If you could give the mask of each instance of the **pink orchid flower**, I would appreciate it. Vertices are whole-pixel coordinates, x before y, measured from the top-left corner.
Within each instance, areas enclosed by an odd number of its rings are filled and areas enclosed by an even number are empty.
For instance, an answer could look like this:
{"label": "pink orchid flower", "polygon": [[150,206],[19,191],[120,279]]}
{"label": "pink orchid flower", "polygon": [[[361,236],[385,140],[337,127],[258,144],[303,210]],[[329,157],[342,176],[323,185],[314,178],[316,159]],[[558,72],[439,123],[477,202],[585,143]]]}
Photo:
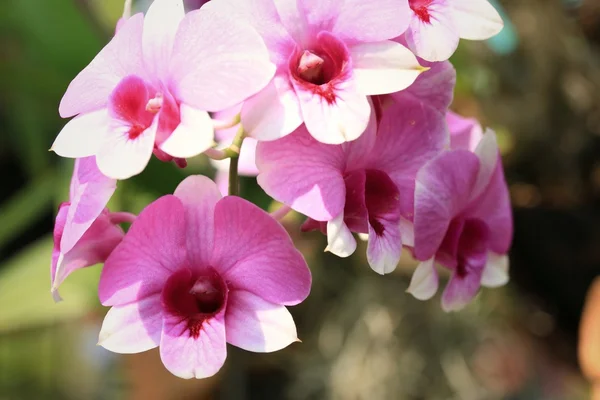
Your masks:
{"label": "pink orchid flower", "polygon": [[504,285],[508,280],[508,252],[512,238],[512,219],[509,196],[494,132],[488,129],[474,152],[462,149],[444,152],[429,162],[418,172],[415,192],[414,239],[414,255],[421,262],[415,271],[408,291],[419,299],[430,299],[438,289],[438,276],[434,266],[435,261],[453,272],[442,296],[442,308],[447,311],[459,310],[471,301],[481,286],[494,287]]}
{"label": "pink orchid flower", "polygon": [[450,134],[451,146],[452,149],[462,149],[474,151],[481,140],[483,136],[483,130],[479,122],[474,118],[466,118],[450,111],[448,111],[446,115],[446,120]]}
{"label": "pink orchid flower", "polygon": [[[304,126],[284,138],[270,142],[259,142],[257,149],[258,182],[271,197],[310,217],[303,227],[304,230],[319,229],[327,235],[329,251],[341,257],[349,256],[357,249],[353,233],[368,234],[367,259],[372,269],[381,274],[389,273],[395,268],[399,260],[403,242],[412,245],[411,230],[415,176],[419,168],[441,151],[447,144],[448,136],[444,118],[445,109],[439,110],[417,95],[420,88],[425,94],[428,82],[418,82],[414,85],[417,92],[410,92],[411,87],[404,96],[376,109],[364,134],[358,140],[340,145],[330,145],[321,143],[312,138]],[[426,81],[427,71],[421,78]],[[433,72],[432,76],[435,80],[438,75]],[[451,73],[447,78],[455,79]]]}
{"label": "pink orchid flower", "polygon": [[292,132],[304,122],[309,133],[321,143],[340,144],[358,138],[367,128],[371,111],[367,96],[391,93],[407,88],[424,69],[418,63],[414,55],[404,46],[391,40],[404,32],[409,24],[408,0],[302,0],[277,1],[271,0],[212,0],[209,4],[218,5],[222,12],[235,18],[250,21],[266,42],[273,62],[277,65],[277,72],[269,85],[244,103],[241,116],[243,126],[250,135],[259,140],[275,140]]}
{"label": "pink orchid flower", "polygon": [[101,174],[96,165],[94,156],[76,160],[70,188],[70,200],[60,205],[54,228],[54,248],[52,253],[51,270],[51,291],[56,301],[61,300],[57,289],[70,273],[78,269],[94,265],[105,261],[112,251],[124,236],[124,232],[117,224],[121,222],[130,222],[136,217],[127,213],[111,213],[105,208],[116,187],[116,181]]}
{"label": "pink orchid flower", "polygon": [[222,366],[226,357],[226,342],[253,352],[272,352],[283,348],[297,340],[295,324],[285,306],[298,304],[306,298],[310,290],[311,276],[303,257],[295,248],[289,236],[280,224],[259,208],[243,199],[231,196],[222,198],[215,184],[206,177],[190,176],[181,183],[174,194],[162,197],[145,208],[133,224],[125,237],[106,262],[100,279],[99,296],[103,305],[112,306],[105,318],[98,343],[109,350],[119,353],[137,353],[160,346],[160,358],[169,371],[182,378],[201,378],[214,375]]}
{"label": "pink orchid flower", "polygon": [[[250,137],[246,137],[243,142],[240,151],[238,163],[238,174],[241,176],[255,177],[258,173],[255,161],[255,155],[257,143],[256,139]],[[211,163],[216,169],[215,182],[223,196],[228,194],[229,170],[230,160],[216,160],[210,159]],[[239,128],[239,124],[231,128],[215,130],[215,138],[219,146],[223,148],[230,145]],[[213,113],[213,117],[217,120],[227,121],[230,120],[240,113],[241,104],[223,111]]]}
{"label": "pink orchid flower", "polygon": [[429,61],[443,61],[449,59],[456,49],[460,38],[471,40],[485,40],[499,33],[503,27],[503,22],[500,16],[493,6],[486,0],[409,0],[411,18],[409,27],[405,33],[405,38],[409,48],[418,56]]}
{"label": "pink orchid flower", "polygon": [[180,160],[200,154],[212,146],[214,138],[212,122],[207,111],[219,111],[238,103],[263,88],[273,76],[274,70],[264,43],[255,30],[241,21],[219,13],[209,4],[185,15],[182,0],[154,0],[145,16],[137,14],[123,22],[112,40],[70,84],[59,106],[60,115],[65,118],[78,115],[67,123],[54,142],[52,149],[61,156],[77,158],[95,155],[99,167],[103,174],[114,179],[125,179],[142,172],[153,153],[162,160]]}

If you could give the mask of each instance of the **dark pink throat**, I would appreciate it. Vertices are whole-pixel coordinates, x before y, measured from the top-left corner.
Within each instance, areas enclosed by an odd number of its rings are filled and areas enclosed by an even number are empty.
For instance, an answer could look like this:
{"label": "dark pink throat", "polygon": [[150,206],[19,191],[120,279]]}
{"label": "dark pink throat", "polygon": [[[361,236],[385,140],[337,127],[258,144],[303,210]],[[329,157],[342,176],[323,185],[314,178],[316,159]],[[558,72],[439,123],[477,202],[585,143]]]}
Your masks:
{"label": "dark pink throat", "polygon": [[487,259],[489,240],[489,229],[485,223],[478,219],[458,217],[451,221],[443,241],[440,247],[439,261],[443,264],[454,269],[459,278],[463,278],[471,272],[481,272],[486,263]]}
{"label": "dark pink throat", "polygon": [[200,274],[194,274],[190,269],[182,269],[173,274],[167,281],[163,289],[162,296],[163,306],[166,312],[179,316],[187,321],[187,328],[190,336],[196,339],[200,336],[204,322],[215,316],[223,310],[226,304],[228,290],[226,284],[218,273],[211,268]]}
{"label": "dark pink throat", "polygon": [[109,97],[109,111],[112,117],[121,122],[127,130],[127,134],[130,140],[134,140],[152,125],[155,117],[159,117],[157,131],[157,142],[162,143],[180,123],[179,106],[169,92],[163,89],[156,89],[136,75],[129,75],[121,80]]}
{"label": "dark pink throat", "polygon": [[330,104],[334,103],[336,99],[336,92],[337,86],[348,78],[350,57],[349,52],[344,43],[328,32],[320,32],[317,36],[312,45],[307,49],[302,49],[298,48],[291,57],[289,61],[289,69],[291,77],[302,90],[307,90],[321,97]]}
{"label": "dark pink throat", "polygon": [[409,5],[412,10],[419,19],[425,23],[430,23],[431,17],[429,8],[434,0],[409,0]]}

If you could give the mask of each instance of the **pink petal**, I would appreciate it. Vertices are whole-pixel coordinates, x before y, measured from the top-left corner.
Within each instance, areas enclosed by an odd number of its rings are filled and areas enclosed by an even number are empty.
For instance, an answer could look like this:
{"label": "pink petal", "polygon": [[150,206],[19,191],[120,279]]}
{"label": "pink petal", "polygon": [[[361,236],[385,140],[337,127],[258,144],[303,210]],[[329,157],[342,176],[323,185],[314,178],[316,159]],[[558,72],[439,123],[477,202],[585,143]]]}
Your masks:
{"label": "pink petal", "polygon": [[501,161],[495,133],[492,130],[488,129],[478,144],[474,152],[478,157],[480,162],[480,166],[476,184],[471,194],[471,200],[474,200],[481,195],[481,194],[489,184],[492,175],[496,169],[497,164]]}
{"label": "pink petal", "polygon": [[449,61],[432,63],[424,62],[422,64],[430,69],[421,73],[414,83],[406,89],[396,93],[392,94],[395,101],[399,103],[407,101],[417,102],[423,106],[433,108],[444,115],[452,101],[453,97],[456,80],[456,71]]}
{"label": "pink petal", "polygon": [[416,180],[414,221],[415,233],[415,243],[414,252],[417,259],[426,260],[434,256],[441,244],[451,220],[468,206],[470,194],[475,184],[479,168],[479,161],[473,153],[461,149],[442,153],[419,170]]}
{"label": "pink petal", "polygon": [[474,151],[483,136],[483,131],[481,126],[475,118],[465,118],[455,113],[448,111],[446,114],[446,120],[451,137],[451,149],[463,149],[471,151]]}
{"label": "pink petal", "polygon": [[143,75],[142,42],[143,20],[142,14],[137,14],[126,21],[114,37],[101,51],[84,70],[80,72],[70,84],[60,103],[59,110],[61,117],[67,118],[77,114],[85,114],[106,107],[109,96],[122,78],[131,74]]}
{"label": "pink petal", "polygon": [[175,315],[166,314],[163,323],[163,330],[160,345],[160,354],[162,362],[171,373],[181,378],[188,379],[194,378],[198,379],[212,376],[218,372],[224,364],[227,352],[226,345],[226,335],[224,319],[225,312],[223,311],[213,317],[204,321],[198,338],[190,337],[187,320]]}
{"label": "pink petal", "polygon": [[430,20],[426,21],[421,20],[419,16],[415,15],[411,18],[410,26],[406,32],[405,37],[409,48],[418,56],[428,61],[445,61],[453,54],[458,45],[459,39],[458,30],[452,18],[451,1],[443,0],[436,0],[427,6]]}
{"label": "pink petal", "polygon": [[110,351],[123,354],[128,354],[137,353],[149,350],[158,346],[160,342],[163,321],[161,299],[160,295],[156,294],[132,303],[120,306],[113,306],[105,316],[99,336],[98,344]]}
{"label": "pink petal", "polygon": [[268,302],[284,305],[298,304],[306,298],[310,290],[311,278],[310,272],[302,256],[295,248],[289,236],[283,227],[265,212],[246,200],[236,197],[230,196],[224,198],[217,203],[215,210],[215,221],[214,252],[211,265],[223,276],[231,290],[246,290],[261,297]]}
{"label": "pink petal", "polygon": [[499,254],[504,254],[508,252],[512,240],[513,230],[513,223],[512,212],[507,184],[505,180],[501,162],[498,162],[488,185],[481,196],[473,201],[466,213],[471,217],[478,218],[485,222],[490,229],[489,246],[492,251]]}
{"label": "pink petal", "polygon": [[121,305],[136,301],[161,292],[164,284],[170,274],[183,266],[187,261],[185,242],[186,238],[185,211],[182,203],[176,196],[168,195],[160,198],[145,208],[133,223],[124,239],[107,260],[102,271],[99,286],[99,297],[102,304],[106,306]]}
{"label": "pink petal", "polygon": [[479,290],[481,279],[481,271],[478,273],[473,272],[461,277],[455,272],[452,276],[446,287],[442,296],[442,307],[445,312],[458,311],[465,307],[475,296]]}
{"label": "pink petal", "polygon": [[103,145],[106,136],[111,126],[111,119],[106,108],[100,110],[77,116],[68,122],[63,128],[52,145],[51,150],[63,157],[76,158],[87,157],[95,155]]}
{"label": "pink petal", "polygon": [[327,240],[327,246],[325,250],[330,252],[335,255],[343,258],[348,257],[353,254],[356,249],[357,244],[352,233],[346,224],[344,218],[344,212],[342,211],[339,215],[327,222],[326,228]]}
{"label": "pink petal", "polygon": [[[60,245],[70,205],[67,201],[67,203],[62,203],[59,207],[57,215],[55,219],[55,223],[53,231],[53,247],[51,259],[51,288],[55,288],[54,282],[58,265],[64,256],[61,252]],[[61,299],[57,293],[54,297],[55,301],[60,301]]]}
{"label": "pink petal", "polygon": [[339,144],[357,139],[367,128],[371,112],[371,107],[366,96],[358,93],[355,83],[350,80],[336,85],[335,92],[335,99],[331,104],[322,96],[304,88],[293,81],[300,103],[303,118],[307,129],[314,138],[323,143],[330,144]]}
{"label": "pink petal", "polygon": [[252,293],[241,290],[234,290],[229,293],[227,308],[225,319],[227,342],[248,351],[257,352],[271,352],[280,350],[298,340],[295,323],[286,307],[271,303]]}
{"label": "pink petal", "polygon": [[180,199],[184,206],[185,210],[187,249],[188,256],[192,265],[209,266],[213,249],[214,221],[215,206],[221,198],[221,194],[216,185],[209,178],[198,175],[188,177],[179,184],[174,193],[175,196]]}
{"label": "pink petal", "polygon": [[105,176],[100,172],[96,164],[95,157],[80,158],[76,160],[71,182],[70,205],[65,227],[60,244],[61,252],[66,253],[72,248],[88,229],[105,208],[109,200],[116,189],[116,181]]}
{"label": "pink petal", "polygon": [[472,40],[484,40],[496,35],[503,29],[503,22],[500,16],[493,6],[486,0],[454,0],[452,3],[452,17],[458,30],[459,36],[462,38]]}
{"label": "pink petal", "polygon": [[345,167],[343,149],[339,146],[326,145],[318,142],[309,135],[303,125],[298,130],[282,139],[271,142],[260,142],[257,147],[256,163],[259,171],[258,184],[273,198],[314,219],[325,221],[331,219],[340,213],[344,208],[345,188],[342,172]]}
{"label": "pink petal", "polygon": [[[215,10],[222,15],[228,15],[232,20],[243,21],[251,25],[260,35],[264,41],[270,54],[271,60],[278,66],[287,63],[290,54],[294,49],[296,44],[284,26],[287,21],[286,16],[290,13],[298,17],[295,1],[249,0],[241,2],[238,0],[220,0],[216,2],[211,2],[210,6]],[[292,24],[295,26],[289,26],[291,33],[298,24]]]}
{"label": "pink petal", "polygon": [[70,250],[66,252],[62,251],[56,265],[52,282],[52,291],[56,291],[62,283],[70,274],[76,270],[104,262],[115,248],[122,241],[124,233],[122,229],[112,223],[106,214],[101,214],[91,225],[83,235]]}
{"label": "pink petal", "polygon": [[143,171],[151,158],[154,146],[158,119],[155,118],[153,124],[134,139],[130,139],[128,133],[129,127],[124,125],[116,127],[106,133],[105,141],[96,155],[96,159],[98,167],[103,174],[111,178],[120,180],[127,179],[140,173]]}
{"label": "pink petal", "polygon": [[166,77],[172,52],[176,34],[180,23],[183,19],[185,14],[183,0],[154,0],[145,15],[142,41],[142,45],[144,60],[148,69],[156,77]]}
{"label": "pink petal", "polygon": [[204,111],[198,110],[184,104],[180,104],[180,116],[181,120],[178,126],[164,142],[160,145],[160,149],[172,157],[181,158],[186,158],[193,157],[205,151],[214,145],[214,134],[213,123],[208,113]]}
{"label": "pink petal", "polygon": [[423,71],[416,58],[411,51],[399,43],[392,41],[382,41],[374,43],[363,43],[355,45],[350,48],[353,65],[353,72],[358,92],[365,95],[376,95],[396,92],[405,89],[411,85]]}
{"label": "pink petal", "polygon": [[415,101],[404,100],[395,104],[390,105],[384,112],[379,125],[376,144],[371,153],[368,164],[368,168],[378,169],[387,173],[396,185],[399,191],[401,210],[404,217],[414,212],[414,192],[415,178],[419,169],[427,162],[437,155],[447,144],[448,139],[447,130],[443,114],[430,107],[424,107]]}
{"label": "pink petal", "polygon": [[410,284],[407,292],[413,295],[417,300],[427,300],[433,297],[437,291],[439,284],[438,275],[434,265],[435,263],[434,257],[420,263],[419,263],[412,276]]}
{"label": "pink petal", "polygon": [[[410,16],[410,10],[408,4],[408,0],[373,0],[369,1],[359,0],[346,0],[342,2],[334,0],[328,0],[327,3],[337,3],[341,5],[339,15],[336,15],[334,27],[332,33],[344,40],[366,42],[372,42],[390,39],[401,35],[408,27]],[[323,2],[318,0],[310,0],[311,3],[318,3]],[[304,0],[304,4],[308,1]]]}
{"label": "pink petal", "polygon": [[299,127],[302,123],[302,118],[299,101],[286,74],[277,74],[271,82],[266,87],[256,94],[245,101],[242,108],[241,117],[242,123],[249,136],[259,140],[274,140],[287,135]]}
{"label": "pink petal", "polygon": [[182,22],[177,33],[171,63],[171,73],[174,85],[173,90],[179,100],[195,108],[208,111],[217,111],[233,106],[259,91],[267,85],[274,75],[275,67],[269,60],[269,54],[263,40],[255,30],[248,25],[218,12],[218,7],[209,2],[199,10],[188,13]]}

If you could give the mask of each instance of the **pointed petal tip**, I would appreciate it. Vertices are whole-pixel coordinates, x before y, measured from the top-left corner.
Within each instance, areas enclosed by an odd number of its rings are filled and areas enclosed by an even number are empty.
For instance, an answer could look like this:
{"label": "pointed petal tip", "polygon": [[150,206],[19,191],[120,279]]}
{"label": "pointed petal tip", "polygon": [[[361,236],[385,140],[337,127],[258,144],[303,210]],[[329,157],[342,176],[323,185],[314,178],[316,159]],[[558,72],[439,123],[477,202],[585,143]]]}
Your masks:
{"label": "pointed petal tip", "polygon": [[63,300],[58,291],[58,288],[56,287],[52,287],[51,290],[51,294],[53,299],[55,303],[59,303],[59,302],[63,301]]}

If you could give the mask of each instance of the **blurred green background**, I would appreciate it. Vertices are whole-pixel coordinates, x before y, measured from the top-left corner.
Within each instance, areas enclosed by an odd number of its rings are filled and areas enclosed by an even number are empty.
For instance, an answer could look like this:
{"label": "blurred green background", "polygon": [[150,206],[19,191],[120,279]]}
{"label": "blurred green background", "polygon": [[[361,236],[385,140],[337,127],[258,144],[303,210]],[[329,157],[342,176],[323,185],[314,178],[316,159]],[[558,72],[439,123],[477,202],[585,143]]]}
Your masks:
{"label": "blurred green background", "polygon": [[[58,103],[69,82],[110,38],[123,7],[122,0],[1,0],[0,5],[0,243],[0,399],[303,399],[445,400],[514,399],[573,400],[590,398],[589,385],[578,370],[576,347],[579,322],[587,289],[600,270],[600,6],[596,0],[501,0],[507,27],[499,36],[485,43],[462,43],[452,60],[459,74],[453,109],[467,116],[474,116],[498,131],[515,214],[515,236],[511,259],[511,283],[504,289],[483,291],[462,313],[446,314],[441,311],[438,298],[422,303],[404,293],[415,264],[407,257],[393,275],[380,277],[368,269],[362,247],[347,261],[322,253],[324,238],[318,234],[298,234],[299,216],[292,215],[284,221],[312,269],[315,281],[309,301],[292,309],[303,342],[271,355],[250,354],[230,347],[227,364],[215,378],[189,382],[172,377],[163,369],[156,351],[126,356],[114,355],[95,345],[105,309],[98,304],[96,289],[100,266],[92,267],[71,275],[60,290],[65,301],[55,305],[51,298],[49,270],[53,221],[58,204],[66,200],[73,162],[47,151],[64,122],[57,114]],[[119,184],[110,209],[137,212],[158,196],[171,192],[187,173],[213,173],[206,159],[197,156],[184,171],[154,160],[142,175]],[[271,204],[252,179],[243,178],[242,194],[267,209]],[[136,5],[141,11],[145,6],[141,0]]]}

